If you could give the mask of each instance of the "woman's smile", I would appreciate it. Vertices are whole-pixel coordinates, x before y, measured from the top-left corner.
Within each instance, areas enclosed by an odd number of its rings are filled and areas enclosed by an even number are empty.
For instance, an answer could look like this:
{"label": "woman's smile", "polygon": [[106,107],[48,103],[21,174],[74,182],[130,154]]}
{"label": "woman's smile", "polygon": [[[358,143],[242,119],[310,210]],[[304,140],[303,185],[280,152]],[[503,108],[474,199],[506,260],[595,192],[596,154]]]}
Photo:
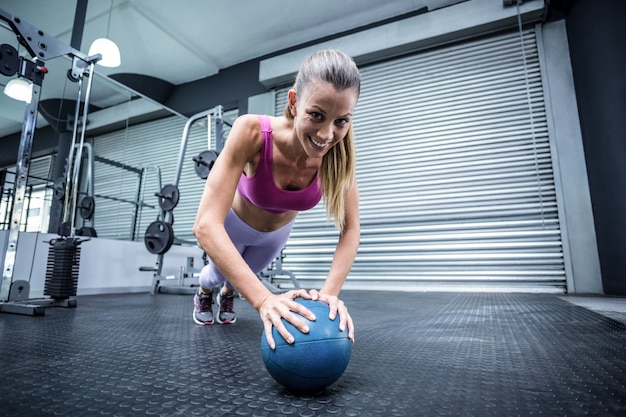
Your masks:
{"label": "woman's smile", "polygon": [[324,149],[328,147],[330,144],[330,142],[325,143],[316,141],[316,140],[309,136],[310,141],[312,142],[314,146],[320,149]]}

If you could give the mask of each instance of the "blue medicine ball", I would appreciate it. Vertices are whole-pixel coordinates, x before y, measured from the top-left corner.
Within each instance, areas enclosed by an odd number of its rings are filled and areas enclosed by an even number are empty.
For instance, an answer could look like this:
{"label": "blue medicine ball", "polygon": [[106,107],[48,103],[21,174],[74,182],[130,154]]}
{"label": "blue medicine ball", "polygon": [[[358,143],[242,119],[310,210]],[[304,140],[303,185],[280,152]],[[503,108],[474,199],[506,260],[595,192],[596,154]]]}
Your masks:
{"label": "blue medicine ball", "polygon": [[311,393],[318,392],[337,381],[345,371],[350,359],[352,342],[348,339],[347,328],[343,333],[339,329],[339,316],[333,320],[329,320],[329,305],[323,302],[299,298],[295,301],[305,306],[315,314],[316,320],[312,321],[302,318],[309,325],[309,333],[302,333],[288,322],[284,321],[287,330],[294,336],[295,341],[292,345],[287,343],[274,327],[272,333],[277,348],[273,351],[268,345],[264,332],[261,339],[261,351],[264,363],[271,376],[280,384],[292,392],[301,393]]}

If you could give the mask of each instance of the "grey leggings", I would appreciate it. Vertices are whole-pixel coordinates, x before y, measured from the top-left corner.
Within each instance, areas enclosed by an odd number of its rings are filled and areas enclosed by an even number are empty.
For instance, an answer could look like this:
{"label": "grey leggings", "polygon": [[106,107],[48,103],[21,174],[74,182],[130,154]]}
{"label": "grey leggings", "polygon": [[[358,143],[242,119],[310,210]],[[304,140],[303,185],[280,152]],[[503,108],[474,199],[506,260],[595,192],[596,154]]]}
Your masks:
{"label": "grey leggings", "polygon": [[[227,214],[224,225],[227,232],[231,240],[247,264],[254,273],[258,273],[270,264],[280,253],[289,238],[294,221],[291,222],[277,230],[269,232],[261,232],[251,227],[238,217],[232,209]],[[222,274],[209,259],[209,263],[201,270],[199,278],[199,283],[202,288],[208,290],[224,283],[232,290],[234,289],[223,274]]]}

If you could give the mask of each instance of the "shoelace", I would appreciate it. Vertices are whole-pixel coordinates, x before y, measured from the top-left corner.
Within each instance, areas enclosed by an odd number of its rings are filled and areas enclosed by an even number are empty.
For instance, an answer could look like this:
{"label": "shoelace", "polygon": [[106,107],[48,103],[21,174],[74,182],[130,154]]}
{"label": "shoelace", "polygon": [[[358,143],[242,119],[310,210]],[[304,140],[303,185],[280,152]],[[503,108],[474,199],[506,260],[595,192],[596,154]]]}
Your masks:
{"label": "shoelace", "polygon": [[231,296],[222,295],[221,298],[220,306],[222,311],[227,312],[232,312],[233,310],[233,302],[234,298],[231,294]]}
{"label": "shoelace", "polygon": [[200,296],[198,297],[200,309],[202,311],[209,311],[211,308],[212,300],[211,296],[205,296]]}

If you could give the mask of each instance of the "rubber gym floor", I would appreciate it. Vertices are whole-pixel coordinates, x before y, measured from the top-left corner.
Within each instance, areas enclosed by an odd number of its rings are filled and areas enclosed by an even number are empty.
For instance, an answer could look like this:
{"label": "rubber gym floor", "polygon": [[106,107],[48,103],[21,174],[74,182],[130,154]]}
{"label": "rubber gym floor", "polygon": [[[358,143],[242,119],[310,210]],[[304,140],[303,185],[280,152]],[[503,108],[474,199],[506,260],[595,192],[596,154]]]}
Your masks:
{"label": "rubber gym floor", "polygon": [[301,396],[286,391],[269,376],[260,357],[261,320],[244,300],[237,300],[238,322],[234,325],[196,326],[192,324],[192,296],[169,294],[137,294],[78,296],[76,308],[49,308],[42,317],[0,314],[0,416],[437,416],[626,416],[626,326],[623,322],[566,301],[562,296],[544,294],[432,293],[345,291],[342,295],[356,324],[356,339],[348,367],[339,381],[319,393]]}

